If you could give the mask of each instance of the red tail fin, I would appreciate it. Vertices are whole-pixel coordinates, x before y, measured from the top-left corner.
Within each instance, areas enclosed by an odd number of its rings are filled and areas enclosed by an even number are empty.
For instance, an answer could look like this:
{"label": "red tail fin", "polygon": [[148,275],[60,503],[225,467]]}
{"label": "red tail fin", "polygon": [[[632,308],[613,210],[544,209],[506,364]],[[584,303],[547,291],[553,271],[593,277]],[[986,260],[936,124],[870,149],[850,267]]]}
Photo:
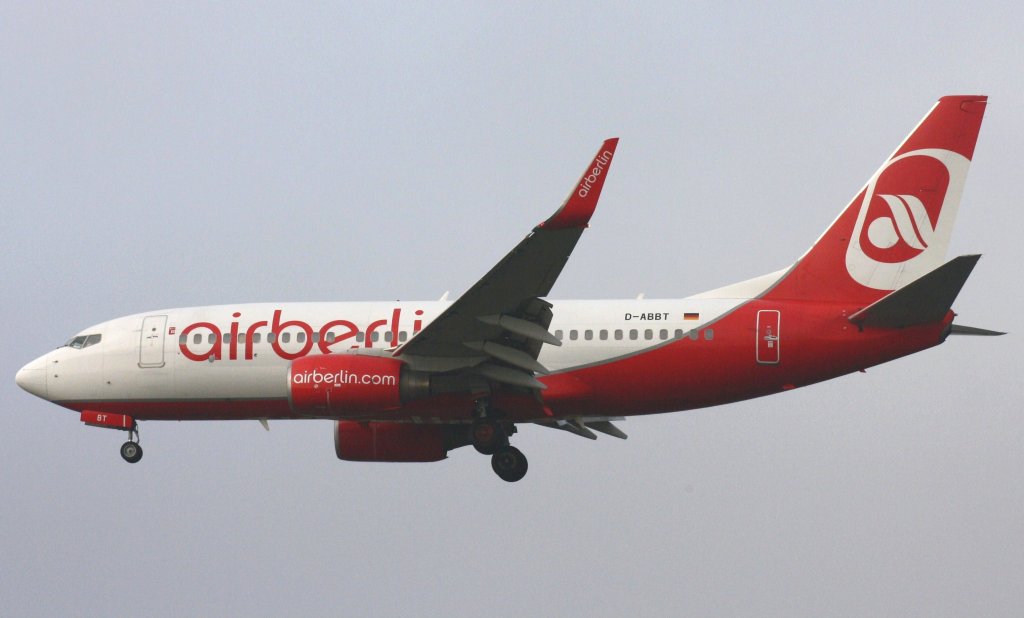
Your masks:
{"label": "red tail fin", "polygon": [[868,304],[943,265],[967,173],[987,101],[986,96],[948,96],[941,99],[872,177],[861,191],[812,247],[765,297],[774,298],[853,301]]}

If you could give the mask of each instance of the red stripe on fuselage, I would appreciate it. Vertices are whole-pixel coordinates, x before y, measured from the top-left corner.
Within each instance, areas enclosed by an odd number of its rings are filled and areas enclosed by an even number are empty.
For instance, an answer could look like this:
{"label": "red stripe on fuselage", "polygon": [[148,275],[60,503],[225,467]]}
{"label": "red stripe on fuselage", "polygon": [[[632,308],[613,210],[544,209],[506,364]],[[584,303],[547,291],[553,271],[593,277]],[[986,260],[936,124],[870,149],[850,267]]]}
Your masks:
{"label": "red stripe on fuselage", "polygon": [[137,420],[237,420],[267,418],[304,418],[291,412],[287,399],[255,399],[251,400],[141,400],[87,401],[55,401],[59,405],[77,411],[87,410],[99,412],[125,414],[133,417]]}

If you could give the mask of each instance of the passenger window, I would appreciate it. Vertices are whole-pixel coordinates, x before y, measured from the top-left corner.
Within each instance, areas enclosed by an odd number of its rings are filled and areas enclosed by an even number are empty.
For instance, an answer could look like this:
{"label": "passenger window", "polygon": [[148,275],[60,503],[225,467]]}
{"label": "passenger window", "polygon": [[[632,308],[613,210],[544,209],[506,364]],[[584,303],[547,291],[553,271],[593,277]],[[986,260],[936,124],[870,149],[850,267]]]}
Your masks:
{"label": "passenger window", "polygon": [[376,331],[372,332],[371,337],[372,342],[378,342],[380,338],[379,332]]}
{"label": "passenger window", "polygon": [[648,340],[652,340],[653,338],[653,330],[651,329],[645,329],[644,334],[645,339]]}
{"label": "passenger window", "polygon": [[557,339],[562,340],[565,338],[563,337],[564,333],[563,330],[559,329],[560,330],[556,330],[554,334]]}
{"label": "passenger window", "polygon": [[607,340],[608,338],[608,331],[605,329],[601,329],[599,335],[600,340]]}
{"label": "passenger window", "polygon": [[674,333],[674,337],[678,339],[678,338],[682,338],[684,333],[682,329],[676,329]]}
{"label": "passenger window", "polygon": [[711,341],[714,337],[714,333],[713,329],[709,328],[704,330],[704,339],[707,341]]}
{"label": "passenger window", "polygon": [[289,332],[285,332],[281,334],[281,342],[284,343],[289,343],[290,341],[290,334]]}
{"label": "passenger window", "polygon": [[208,342],[211,346],[212,345],[216,344],[217,340],[217,336],[213,333],[208,334]]}
{"label": "passenger window", "polygon": [[399,334],[399,341],[404,343],[407,339],[407,332],[405,331],[400,331]]}
{"label": "passenger window", "polygon": [[629,334],[630,338],[630,340],[637,340],[638,338],[638,330],[636,329],[631,329]]}
{"label": "passenger window", "polygon": [[578,331],[574,329],[573,329],[569,331],[569,336],[570,340],[575,341],[578,339]]}
{"label": "passenger window", "polygon": [[312,334],[311,339],[312,342],[317,343],[320,341],[320,336],[319,332]]}
{"label": "passenger window", "polygon": [[365,340],[365,333],[361,332],[358,332],[356,336],[356,341],[362,344]]}
{"label": "passenger window", "polygon": [[584,334],[585,340],[589,340],[588,341],[593,339],[593,332],[591,329],[587,329]]}
{"label": "passenger window", "polygon": [[306,339],[306,335],[305,332],[300,332],[296,333],[296,342],[299,343],[304,343]]}
{"label": "passenger window", "polygon": [[196,333],[193,337],[193,342],[196,346],[202,342],[202,335],[198,333]]}
{"label": "passenger window", "polygon": [[697,330],[691,330],[688,335],[690,340],[695,341],[699,340],[698,339],[698,334]]}
{"label": "passenger window", "polygon": [[230,333],[224,333],[222,337],[223,343],[226,344],[230,343]]}
{"label": "passenger window", "polygon": [[258,345],[261,341],[261,334],[259,333],[254,333],[252,337],[252,342]]}
{"label": "passenger window", "polygon": [[659,334],[661,340],[667,340],[668,338],[668,330],[666,329],[661,329]]}
{"label": "passenger window", "polygon": [[187,343],[187,335],[183,334],[182,333],[179,337],[179,345],[186,345]]}
{"label": "passenger window", "polygon": [[237,343],[244,343],[245,341],[245,334],[243,333],[239,333],[237,337],[238,337],[237,341],[239,342]]}
{"label": "passenger window", "polygon": [[267,343],[271,344],[277,341],[277,334],[273,332],[269,332],[267,336]]}
{"label": "passenger window", "polygon": [[384,334],[384,341],[390,343],[394,334],[390,331],[386,331]]}
{"label": "passenger window", "polygon": [[336,336],[334,332],[328,332],[326,336],[326,342],[328,343],[332,343],[336,340]]}
{"label": "passenger window", "polygon": [[623,331],[620,329],[616,329],[614,332],[614,336],[615,340],[622,340],[623,338]]}

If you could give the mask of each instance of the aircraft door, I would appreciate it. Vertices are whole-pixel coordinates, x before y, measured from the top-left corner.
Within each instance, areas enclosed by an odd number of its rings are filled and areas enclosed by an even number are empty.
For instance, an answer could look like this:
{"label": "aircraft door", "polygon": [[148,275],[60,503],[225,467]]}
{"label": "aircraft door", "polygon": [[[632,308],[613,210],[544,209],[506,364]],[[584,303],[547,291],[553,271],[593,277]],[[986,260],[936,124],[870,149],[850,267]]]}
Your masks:
{"label": "aircraft door", "polygon": [[140,336],[140,345],[139,368],[157,368],[165,366],[164,354],[166,315],[148,316],[144,318]]}
{"label": "aircraft door", "polygon": [[756,361],[761,364],[778,364],[780,360],[780,347],[781,343],[780,334],[780,310],[759,310],[757,316],[757,322]]}

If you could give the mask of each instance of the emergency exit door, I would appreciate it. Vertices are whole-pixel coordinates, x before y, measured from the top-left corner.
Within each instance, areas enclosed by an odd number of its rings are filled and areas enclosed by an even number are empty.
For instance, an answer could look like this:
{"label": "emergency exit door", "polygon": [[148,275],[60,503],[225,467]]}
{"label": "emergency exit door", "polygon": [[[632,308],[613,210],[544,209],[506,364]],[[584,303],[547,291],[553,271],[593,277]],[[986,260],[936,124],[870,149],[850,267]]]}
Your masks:
{"label": "emergency exit door", "polygon": [[757,326],[756,359],[759,364],[778,364],[780,360],[780,310],[759,310],[757,316]]}

